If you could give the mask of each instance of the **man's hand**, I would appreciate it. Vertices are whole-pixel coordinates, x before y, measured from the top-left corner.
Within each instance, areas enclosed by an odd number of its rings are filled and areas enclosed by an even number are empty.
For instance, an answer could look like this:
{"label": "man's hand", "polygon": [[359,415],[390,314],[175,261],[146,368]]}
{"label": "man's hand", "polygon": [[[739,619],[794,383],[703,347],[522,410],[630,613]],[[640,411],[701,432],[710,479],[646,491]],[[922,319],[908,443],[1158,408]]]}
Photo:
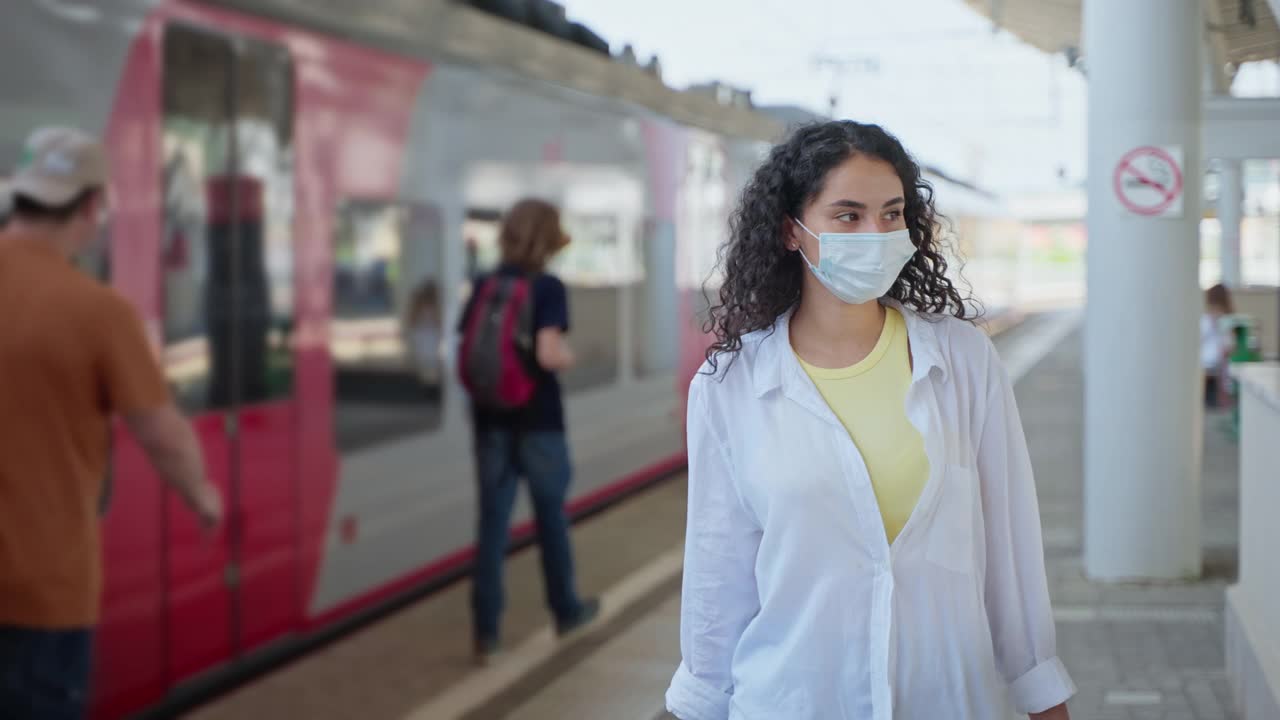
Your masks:
{"label": "man's hand", "polygon": [[198,486],[190,499],[191,510],[197,514],[203,527],[207,530],[215,529],[221,522],[224,514],[224,507],[221,493],[215,484],[206,481]]}
{"label": "man's hand", "polygon": [[190,424],[173,402],[164,406],[127,415],[125,421],[163,480],[176,490],[190,509],[197,514],[203,526],[210,530],[222,520],[224,510],[220,490],[207,479],[200,445]]}

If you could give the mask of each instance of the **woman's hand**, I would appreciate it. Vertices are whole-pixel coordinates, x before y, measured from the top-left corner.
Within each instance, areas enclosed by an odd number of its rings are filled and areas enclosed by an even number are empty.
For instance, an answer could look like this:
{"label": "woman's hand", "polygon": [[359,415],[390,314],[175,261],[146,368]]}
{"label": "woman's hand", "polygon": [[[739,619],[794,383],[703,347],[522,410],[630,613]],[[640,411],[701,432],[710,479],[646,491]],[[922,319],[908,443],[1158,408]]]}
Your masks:
{"label": "woman's hand", "polygon": [[1067,706],[1065,703],[1040,713],[1033,713],[1029,715],[1030,720],[1069,720],[1069,715]]}

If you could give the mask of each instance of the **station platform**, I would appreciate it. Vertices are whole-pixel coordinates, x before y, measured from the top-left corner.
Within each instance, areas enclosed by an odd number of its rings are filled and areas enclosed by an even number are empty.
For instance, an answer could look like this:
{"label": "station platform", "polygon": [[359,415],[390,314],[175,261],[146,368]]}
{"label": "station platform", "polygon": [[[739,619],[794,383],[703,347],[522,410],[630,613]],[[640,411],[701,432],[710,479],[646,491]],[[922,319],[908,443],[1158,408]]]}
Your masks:
{"label": "station platform", "polygon": [[[685,477],[676,475],[579,524],[573,530],[582,591],[604,597],[601,620],[572,637],[555,640],[546,615],[535,547],[514,553],[507,567],[508,609],[504,618],[505,653],[486,669],[471,662],[467,581],[459,582],[186,715],[194,720],[301,717],[317,720],[477,720],[575,718],[587,720],[656,720],[667,718],[662,696],[679,659],[678,637],[680,577],[685,518]],[[1082,436],[1083,386],[1078,313],[1035,314],[997,334],[996,343],[1012,374],[1036,473],[1060,655],[1081,690],[1069,705],[1074,718],[1090,720],[1143,719],[1226,720],[1233,717],[1223,649],[1224,590],[1236,575],[1238,535],[1238,459],[1227,416],[1208,416],[1205,421],[1203,492],[1204,570],[1202,580],[1180,583],[1095,584],[1082,574]]]}

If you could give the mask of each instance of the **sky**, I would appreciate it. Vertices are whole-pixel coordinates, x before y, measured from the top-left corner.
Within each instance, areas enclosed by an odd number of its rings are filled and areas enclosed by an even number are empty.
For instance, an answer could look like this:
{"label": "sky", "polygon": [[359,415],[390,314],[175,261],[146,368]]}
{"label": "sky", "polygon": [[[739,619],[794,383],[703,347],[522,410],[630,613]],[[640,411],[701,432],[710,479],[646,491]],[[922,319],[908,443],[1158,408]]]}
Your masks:
{"label": "sky", "polygon": [[571,19],[585,23],[611,43],[615,52],[630,43],[642,62],[657,53],[666,83],[674,87],[716,80],[750,90],[757,105],[788,104],[826,113],[830,95],[838,96],[837,115],[881,124],[897,135],[919,160],[1003,195],[1061,189],[1083,182],[1085,167],[1085,81],[1060,55],[1052,56],[1025,45],[1006,32],[994,32],[990,22],[957,0],[651,0],[562,0]]}

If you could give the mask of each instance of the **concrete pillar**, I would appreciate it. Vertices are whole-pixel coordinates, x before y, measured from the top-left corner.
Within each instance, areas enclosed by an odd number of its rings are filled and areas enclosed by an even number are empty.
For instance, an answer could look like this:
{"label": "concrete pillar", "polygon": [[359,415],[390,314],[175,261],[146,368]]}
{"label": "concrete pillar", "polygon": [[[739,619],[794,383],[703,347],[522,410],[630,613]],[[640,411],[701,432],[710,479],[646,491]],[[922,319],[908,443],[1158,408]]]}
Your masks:
{"label": "concrete pillar", "polygon": [[[1101,580],[1196,577],[1201,572],[1200,491],[1201,375],[1197,355],[1201,296],[1198,286],[1200,200],[1202,191],[1201,131],[1203,66],[1203,24],[1200,0],[1085,0],[1084,33],[1089,89],[1088,267],[1085,342],[1085,570],[1090,577]],[[1126,208],[1117,197],[1114,172],[1127,152],[1146,146],[1182,150],[1183,208],[1176,216],[1142,215]]]}
{"label": "concrete pillar", "polygon": [[1220,250],[1221,264],[1221,282],[1229,288],[1237,288],[1242,284],[1241,267],[1241,248],[1240,244],[1244,197],[1242,169],[1241,161],[1236,160],[1219,160],[1219,193],[1217,212],[1221,228]]}

